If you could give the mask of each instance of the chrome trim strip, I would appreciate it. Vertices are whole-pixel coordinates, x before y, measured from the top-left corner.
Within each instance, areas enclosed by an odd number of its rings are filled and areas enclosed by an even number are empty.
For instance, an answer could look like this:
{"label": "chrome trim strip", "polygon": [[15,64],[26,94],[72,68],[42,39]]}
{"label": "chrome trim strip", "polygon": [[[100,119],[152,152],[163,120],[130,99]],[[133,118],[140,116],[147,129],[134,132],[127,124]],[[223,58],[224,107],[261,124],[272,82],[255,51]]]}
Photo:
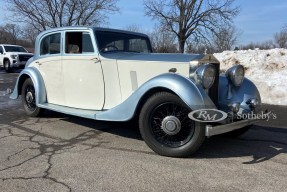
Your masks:
{"label": "chrome trim strip", "polygon": [[132,86],[132,90],[135,91],[138,87],[137,72],[135,71],[130,71],[131,82]]}

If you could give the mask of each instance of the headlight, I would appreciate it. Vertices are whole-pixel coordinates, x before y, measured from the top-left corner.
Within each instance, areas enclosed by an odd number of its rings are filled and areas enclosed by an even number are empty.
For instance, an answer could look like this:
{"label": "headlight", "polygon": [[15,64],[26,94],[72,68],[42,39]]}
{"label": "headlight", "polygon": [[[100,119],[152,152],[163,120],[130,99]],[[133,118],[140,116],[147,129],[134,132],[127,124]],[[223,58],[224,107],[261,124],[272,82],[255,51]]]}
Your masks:
{"label": "headlight", "polygon": [[210,64],[205,64],[201,66],[195,71],[195,75],[194,77],[196,81],[202,85],[204,89],[208,89],[213,85],[215,78],[215,74],[216,72],[214,67]]}
{"label": "headlight", "polygon": [[245,74],[244,68],[243,66],[238,64],[239,65],[234,66],[227,70],[226,75],[226,76],[231,83],[236,86],[240,86],[242,83],[244,79],[244,72]]}
{"label": "headlight", "polygon": [[19,55],[11,55],[12,60],[13,59],[17,59],[17,56]]}

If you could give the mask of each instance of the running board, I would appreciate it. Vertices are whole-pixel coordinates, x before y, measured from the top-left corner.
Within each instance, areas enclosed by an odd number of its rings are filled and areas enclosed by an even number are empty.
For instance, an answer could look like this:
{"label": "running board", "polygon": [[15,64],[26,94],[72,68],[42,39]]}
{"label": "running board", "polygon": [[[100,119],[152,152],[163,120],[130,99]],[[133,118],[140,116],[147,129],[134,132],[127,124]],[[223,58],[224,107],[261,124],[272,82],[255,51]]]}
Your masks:
{"label": "running board", "polygon": [[88,110],[84,109],[80,109],[74,108],[63,106],[53,104],[45,103],[43,104],[38,104],[37,106],[41,108],[47,109],[58,112],[75,116],[84,117],[82,118],[96,119],[96,115],[100,113],[102,113],[105,111]]}

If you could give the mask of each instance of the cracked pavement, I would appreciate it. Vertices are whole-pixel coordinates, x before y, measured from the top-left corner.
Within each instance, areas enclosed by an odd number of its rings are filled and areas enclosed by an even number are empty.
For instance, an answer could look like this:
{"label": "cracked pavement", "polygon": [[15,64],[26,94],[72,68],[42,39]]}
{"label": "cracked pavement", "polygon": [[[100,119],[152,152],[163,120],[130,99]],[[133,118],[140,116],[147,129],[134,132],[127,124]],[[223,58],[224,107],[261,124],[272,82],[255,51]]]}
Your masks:
{"label": "cracked pavement", "polygon": [[193,157],[184,159],[161,157],[150,150],[141,139],[138,128],[128,123],[118,123],[95,121],[66,115],[54,112],[48,111],[40,118],[30,118],[26,116],[21,105],[21,100],[10,100],[7,89],[13,89],[18,73],[7,74],[0,69],[0,191],[30,191],[146,191],[252,191],[285,191],[287,185],[286,181],[287,175],[287,107],[267,106],[278,116],[277,120],[262,122],[240,137],[236,139],[219,136],[208,139],[201,148]]}

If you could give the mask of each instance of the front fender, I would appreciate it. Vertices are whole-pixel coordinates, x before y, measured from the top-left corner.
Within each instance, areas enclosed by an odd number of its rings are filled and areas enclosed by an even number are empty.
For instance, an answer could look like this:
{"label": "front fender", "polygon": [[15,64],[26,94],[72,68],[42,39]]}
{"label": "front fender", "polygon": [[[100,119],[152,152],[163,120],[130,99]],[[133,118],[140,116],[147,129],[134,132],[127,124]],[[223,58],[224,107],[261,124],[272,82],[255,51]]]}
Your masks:
{"label": "front fender", "polygon": [[4,60],[9,60],[10,64],[11,67],[13,65],[13,61],[11,57],[10,58],[10,54],[8,57],[4,57],[2,63],[3,61],[3,67],[4,65]]}
{"label": "front fender", "polygon": [[155,77],[151,79],[145,83],[134,92],[129,98],[119,105],[113,108],[102,113],[96,115],[96,119],[100,120],[117,121],[125,121],[130,120],[133,116],[141,100],[147,92],[153,89],[159,88],[163,88],[169,90],[178,96],[189,106],[191,110],[195,110],[205,108],[216,108],[214,104],[206,93],[201,87],[196,85],[194,81],[180,75],[171,73],[167,73]]}
{"label": "front fender", "polygon": [[24,81],[28,78],[32,78],[31,79],[33,82],[35,88],[36,100],[36,104],[46,103],[47,102],[46,91],[44,82],[40,73],[36,68],[32,67],[28,67],[23,70],[22,71],[17,79],[16,84],[14,88],[13,92],[10,97],[12,99],[17,99],[20,94],[21,96],[21,92]]}
{"label": "front fender", "polygon": [[[249,106],[245,103],[250,99],[257,99],[260,105],[261,103],[261,98],[259,92],[257,88],[253,82],[246,78],[244,80],[240,87],[236,87],[232,85],[229,85],[228,79],[224,76],[220,76],[219,81],[219,109],[224,111],[227,112],[230,110],[228,106],[228,104],[236,102],[241,104],[240,105],[241,111],[250,111],[250,110]],[[230,88],[228,87],[231,86]]]}

